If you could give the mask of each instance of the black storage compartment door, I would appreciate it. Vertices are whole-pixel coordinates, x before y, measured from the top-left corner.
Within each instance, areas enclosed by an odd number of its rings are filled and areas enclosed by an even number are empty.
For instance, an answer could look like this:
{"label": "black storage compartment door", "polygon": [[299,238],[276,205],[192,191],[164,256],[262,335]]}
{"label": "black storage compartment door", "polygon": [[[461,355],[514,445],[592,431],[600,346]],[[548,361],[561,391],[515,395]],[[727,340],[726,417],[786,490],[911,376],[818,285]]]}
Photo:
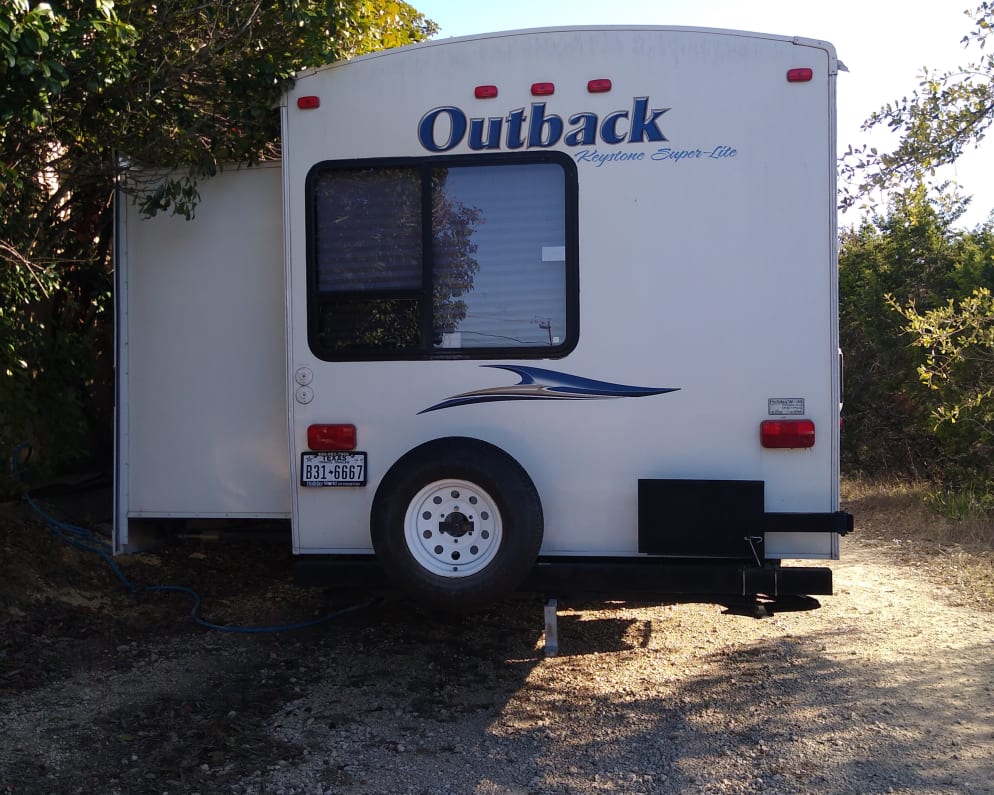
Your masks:
{"label": "black storage compartment door", "polygon": [[[761,557],[764,513],[764,485],[763,481],[727,480],[640,479],[638,483],[638,520],[639,552],[679,557],[755,558],[754,546]],[[750,544],[750,538],[759,539]]]}

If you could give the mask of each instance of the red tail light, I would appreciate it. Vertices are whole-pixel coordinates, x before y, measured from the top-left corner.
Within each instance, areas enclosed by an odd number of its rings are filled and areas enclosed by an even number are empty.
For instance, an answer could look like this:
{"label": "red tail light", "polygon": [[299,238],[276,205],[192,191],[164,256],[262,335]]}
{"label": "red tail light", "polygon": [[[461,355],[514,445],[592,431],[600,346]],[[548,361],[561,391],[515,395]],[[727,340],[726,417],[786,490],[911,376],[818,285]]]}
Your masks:
{"label": "red tail light", "polygon": [[788,82],[808,82],[812,80],[813,76],[813,70],[810,68],[792,68],[787,71],[787,78]]}
{"label": "red tail light", "polygon": [[355,449],[357,442],[356,427],[351,424],[316,424],[308,427],[307,434],[308,449],[319,451],[346,451]]}
{"label": "red tail light", "polygon": [[766,448],[781,449],[812,448],[815,443],[815,426],[813,421],[804,419],[796,420],[769,420],[761,422],[760,436],[762,446]]}
{"label": "red tail light", "polygon": [[498,93],[498,89],[496,85],[480,85],[475,87],[474,92],[474,96],[480,99],[497,97]]}
{"label": "red tail light", "polygon": [[602,93],[611,91],[612,87],[612,83],[610,79],[594,79],[588,81],[587,87],[589,93]]}

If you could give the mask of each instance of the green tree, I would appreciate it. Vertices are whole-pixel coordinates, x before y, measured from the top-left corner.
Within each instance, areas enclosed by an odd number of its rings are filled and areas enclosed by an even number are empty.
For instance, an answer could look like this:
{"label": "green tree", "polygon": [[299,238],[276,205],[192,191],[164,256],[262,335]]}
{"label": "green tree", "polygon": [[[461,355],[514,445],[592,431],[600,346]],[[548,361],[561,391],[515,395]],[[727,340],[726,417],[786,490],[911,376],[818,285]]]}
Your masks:
{"label": "green tree", "polygon": [[955,222],[963,210],[935,200],[922,184],[893,196],[888,214],[843,232],[840,253],[840,340],[847,357],[843,457],[846,468],[870,472],[913,473],[954,487],[967,485],[974,490],[994,473],[991,396],[994,385],[991,302],[986,285],[994,284],[994,229],[990,223],[972,231],[957,229]]}
{"label": "green tree", "polygon": [[913,375],[922,361],[922,351],[909,345],[903,334],[902,320],[888,307],[888,295],[926,307],[936,307],[955,286],[965,238],[953,228],[963,207],[944,207],[931,199],[925,185],[919,184],[892,196],[887,215],[865,220],[859,227],[842,231],[839,264],[840,304],[840,343],[846,355],[845,422],[842,438],[844,463],[848,469],[872,472],[916,472],[921,475],[934,474],[941,458],[929,420],[928,394]]}
{"label": "green tree", "polygon": [[873,148],[850,149],[841,164],[842,174],[853,187],[844,187],[842,195],[843,207],[851,206],[874,190],[888,191],[918,182],[924,175],[934,175],[937,168],[954,162],[968,146],[980,144],[994,120],[994,52],[983,52],[994,27],[994,2],[984,2],[966,13],[973,21],[973,28],[962,40],[964,44],[972,46],[979,56],[955,69],[940,73],[924,68],[917,90],[884,106],[863,124],[864,131],[886,128],[900,135],[898,145],[890,152],[881,152]]}
{"label": "green tree", "polygon": [[[299,70],[377,49],[423,40],[437,29],[409,4],[388,0],[283,0],[271,3],[176,0],[87,0],[59,3],[0,0],[0,450],[25,439],[34,441],[51,468],[76,464],[97,446],[108,452],[111,393],[110,263],[113,190],[124,170],[133,172],[128,184],[146,212],[169,211],[191,215],[197,199],[197,181],[211,176],[226,163],[251,163],[278,156],[278,99]],[[171,170],[171,178],[152,187],[139,177],[148,168]]]}
{"label": "green tree", "polygon": [[915,302],[901,303],[890,297],[889,302],[905,321],[905,329],[912,335],[915,345],[924,350],[924,360],[917,368],[921,381],[937,399],[932,401],[931,416],[948,463],[947,480],[978,494],[986,495],[985,502],[990,506],[994,471],[994,299],[988,287],[977,287],[968,295],[927,310],[919,308]]}
{"label": "green tree", "polygon": [[[72,117],[72,79],[82,80],[77,64],[86,61],[85,86],[108,86],[126,78],[134,30],[115,16],[110,3],[84,3],[71,14],[59,13],[48,5],[0,1],[0,291],[0,443],[5,454],[12,443],[27,439],[44,442],[55,462],[81,458],[90,441],[87,428],[100,422],[88,398],[110,381],[105,314],[109,302],[108,235],[100,230],[100,202],[109,207],[111,180],[98,187],[89,176],[93,165],[76,157],[87,144],[79,129],[85,120]],[[102,397],[110,399],[105,385]]]}
{"label": "green tree", "polygon": [[[952,487],[993,492],[992,395],[994,391],[994,340],[990,329],[994,320],[988,287],[994,282],[994,231],[990,222],[970,232],[953,230],[952,223],[960,217],[966,202],[941,183],[928,192],[922,186],[941,166],[954,162],[968,146],[980,144],[994,120],[994,53],[984,52],[994,26],[994,3],[984,2],[968,12],[974,27],[962,41],[979,55],[963,67],[946,72],[924,71],[917,91],[882,108],[868,119],[863,129],[885,127],[899,134],[898,144],[892,151],[850,150],[840,168],[853,186],[842,193],[843,208],[878,189],[892,193],[890,216],[844,234],[840,266],[842,339],[856,351],[868,354],[861,364],[849,369],[851,387],[856,374],[855,406],[857,431],[843,445],[857,462],[865,463],[876,426],[884,424],[891,434],[881,434],[881,441],[908,462]],[[903,197],[915,197],[909,205]]]}

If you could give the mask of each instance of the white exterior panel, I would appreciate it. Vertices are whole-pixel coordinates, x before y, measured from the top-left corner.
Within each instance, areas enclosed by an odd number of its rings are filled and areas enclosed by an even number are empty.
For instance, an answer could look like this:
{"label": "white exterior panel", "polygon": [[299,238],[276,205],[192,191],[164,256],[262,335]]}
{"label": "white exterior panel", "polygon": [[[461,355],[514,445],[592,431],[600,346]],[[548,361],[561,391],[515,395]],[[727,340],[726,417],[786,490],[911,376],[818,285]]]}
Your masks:
{"label": "white exterior panel", "polygon": [[[364,489],[295,489],[292,499],[297,553],[370,552],[368,517],[376,485],[395,460],[422,442],[445,436],[467,436],[493,443],[515,457],[535,481],[546,517],[543,554],[636,555],[638,478],[762,479],[768,512],[830,512],[838,509],[838,392],[835,251],[834,53],[829,45],[770,36],[716,31],[636,28],[520,32],[431,43],[369,56],[302,76],[287,99],[285,137],[293,156],[285,162],[291,312],[288,384],[298,366],[313,370],[313,401],[290,401],[294,468],[311,423],[354,422],[369,460],[369,483]],[[620,400],[493,402],[419,413],[454,394],[517,383],[514,373],[486,367],[493,360],[361,362],[323,362],[311,353],[307,339],[305,180],[313,165],[326,160],[426,156],[417,126],[432,108],[457,107],[469,118],[505,117],[538,101],[564,120],[581,111],[605,116],[631,108],[640,96],[667,110],[658,121],[667,141],[556,147],[576,161],[579,185],[580,331],[577,347],[564,358],[512,362],[615,383],[679,390],[667,394]],[[770,400],[803,399],[803,416],[816,422],[817,444],[810,450],[767,450],[759,444],[759,424],[769,416]],[[783,557],[836,557],[835,534],[771,533],[771,550]],[[528,89],[536,80],[555,83],[555,95],[535,98]],[[810,82],[788,83],[786,73],[797,66],[813,69]],[[499,97],[476,101],[473,87],[497,83]],[[587,79],[610,78],[610,93],[588,94]],[[298,110],[297,96],[319,96],[320,109]],[[446,154],[469,154],[465,139]]]}
{"label": "white exterior panel", "polygon": [[124,215],[118,265],[127,301],[119,306],[119,366],[125,389],[119,409],[119,521],[142,517],[277,517],[289,515],[286,415],[282,204],[281,171],[279,164],[225,172],[198,185],[201,198],[192,221],[177,216],[143,219],[131,203],[118,211]]}

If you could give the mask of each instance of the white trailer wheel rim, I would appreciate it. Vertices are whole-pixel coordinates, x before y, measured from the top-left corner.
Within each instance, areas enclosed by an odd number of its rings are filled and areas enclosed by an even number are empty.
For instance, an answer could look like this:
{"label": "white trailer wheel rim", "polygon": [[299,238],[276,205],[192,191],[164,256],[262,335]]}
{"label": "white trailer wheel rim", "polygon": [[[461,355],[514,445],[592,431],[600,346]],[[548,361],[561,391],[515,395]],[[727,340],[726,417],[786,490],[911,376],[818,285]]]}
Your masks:
{"label": "white trailer wheel rim", "polygon": [[405,540],[409,551],[418,565],[436,575],[448,578],[461,578],[473,575],[485,569],[495,558],[501,546],[503,525],[500,513],[493,498],[482,488],[471,482],[458,479],[446,479],[429,483],[410,501],[404,519]]}

